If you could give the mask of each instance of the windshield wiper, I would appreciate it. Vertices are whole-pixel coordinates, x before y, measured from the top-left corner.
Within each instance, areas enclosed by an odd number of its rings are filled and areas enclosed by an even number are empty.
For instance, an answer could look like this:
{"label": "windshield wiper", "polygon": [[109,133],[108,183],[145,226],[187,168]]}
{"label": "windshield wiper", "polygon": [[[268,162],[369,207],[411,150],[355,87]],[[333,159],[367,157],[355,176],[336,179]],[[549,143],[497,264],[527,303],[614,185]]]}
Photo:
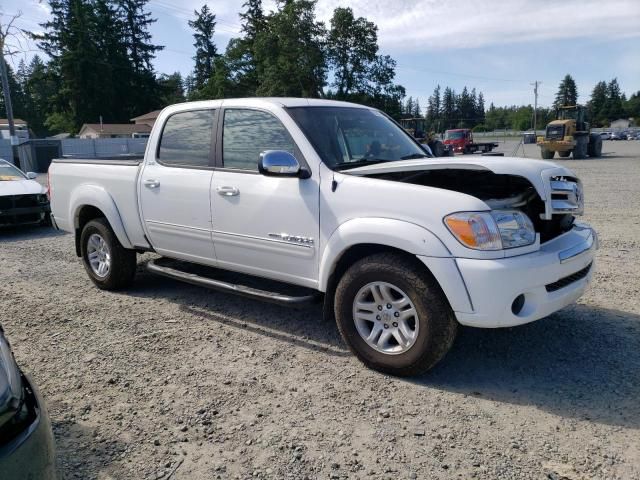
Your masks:
{"label": "windshield wiper", "polygon": [[415,153],[407,155],[401,157],[401,160],[406,160],[424,158],[430,158],[427,154]]}
{"label": "windshield wiper", "polygon": [[355,168],[360,166],[371,165],[379,163],[387,162],[390,160],[382,159],[377,159],[362,159],[357,161],[349,162],[344,162],[334,165],[334,170],[341,170]]}

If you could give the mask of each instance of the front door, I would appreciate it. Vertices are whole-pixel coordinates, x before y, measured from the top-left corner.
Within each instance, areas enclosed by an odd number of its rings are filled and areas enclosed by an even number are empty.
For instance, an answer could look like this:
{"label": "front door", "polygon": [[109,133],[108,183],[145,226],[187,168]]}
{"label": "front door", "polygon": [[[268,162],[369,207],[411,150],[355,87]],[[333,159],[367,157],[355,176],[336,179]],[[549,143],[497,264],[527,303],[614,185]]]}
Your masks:
{"label": "front door", "polygon": [[319,219],[319,179],[317,174],[308,179],[263,176],[258,171],[259,153],[269,150],[284,150],[294,154],[302,162],[301,155],[289,133],[277,117],[265,111],[237,108],[228,108],[224,111],[221,128],[221,145],[218,149],[221,166],[214,171],[211,191],[213,236],[217,259],[220,267],[312,287],[317,284]]}
{"label": "front door", "polygon": [[158,152],[148,152],[147,162],[140,176],[139,197],[146,234],[157,253],[171,257],[215,266],[215,257],[211,234],[210,192],[213,169],[212,143],[215,111],[210,109],[179,112],[169,116],[163,127]]}

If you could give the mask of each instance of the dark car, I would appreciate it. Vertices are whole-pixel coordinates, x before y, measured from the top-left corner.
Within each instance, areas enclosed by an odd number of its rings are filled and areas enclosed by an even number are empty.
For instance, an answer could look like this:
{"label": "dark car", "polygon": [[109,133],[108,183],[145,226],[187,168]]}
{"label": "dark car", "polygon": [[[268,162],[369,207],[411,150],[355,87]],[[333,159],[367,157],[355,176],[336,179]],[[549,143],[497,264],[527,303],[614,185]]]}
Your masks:
{"label": "dark car", "polygon": [[28,377],[18,367],[3,330],[0,325],[0,478],[15,480],[52,480],[56,479],[55,455],[54,442],[50,421],[41,396]]}
{"label": "dark car", "polygon": [[627,140],[627,134],[623,132],[613,132],[611,138],[611,140]]}

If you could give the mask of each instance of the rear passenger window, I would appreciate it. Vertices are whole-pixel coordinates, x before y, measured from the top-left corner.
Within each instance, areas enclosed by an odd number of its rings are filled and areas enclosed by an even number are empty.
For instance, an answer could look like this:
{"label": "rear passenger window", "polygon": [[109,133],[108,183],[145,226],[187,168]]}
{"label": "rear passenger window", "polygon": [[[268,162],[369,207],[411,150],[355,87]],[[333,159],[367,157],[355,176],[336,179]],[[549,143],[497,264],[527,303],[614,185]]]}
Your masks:
{"label": "rear passenger window", "polygon": [[204,167],[209,166],[209,160],[214,114],[214,110],[197,110],[177,113],[169,117],[165,125],[162,133],[158,155],[159,162],[165,165],[174,166],[181,166]]}
{"label": "rear passenger window", "polygon": [[224,117],[223,140],[223,164],[225,168],[239,169],[257,171],[260,152],[267,150],[283,150],[294,154],[294,142],[286,129],[277,118],[268,113],[254,110],[226,109]]}

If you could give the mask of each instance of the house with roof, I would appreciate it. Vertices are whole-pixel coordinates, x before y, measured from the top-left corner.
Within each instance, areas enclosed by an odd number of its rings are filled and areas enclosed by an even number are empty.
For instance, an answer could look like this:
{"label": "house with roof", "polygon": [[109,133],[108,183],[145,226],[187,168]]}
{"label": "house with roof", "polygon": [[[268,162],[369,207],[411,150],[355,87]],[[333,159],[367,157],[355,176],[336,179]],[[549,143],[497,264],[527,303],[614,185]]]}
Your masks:
{"label": "house with roof", "polygon": [[85,139],[108,138],[148,138],[151,131],[151,126],[147,124],[118,124],[98,123],[96,124],[84,124],[80,130],[78,137]]}
{"label": "house with roof", "polygon": [[137,125],[142,124],[147,125],[151,127],[153,126],[157,118],[162,110],[155,110],[131,119],[129,120],[133,122]]}
{"label": "house with roof", "polygon": [[[14,126],[16,135],[20,141],[30,139],[29,130],[27,122],[19,118],[14,118]],[[10,140],[9,127],[8,119],[4,118],[0,118],[0,140]]]}

